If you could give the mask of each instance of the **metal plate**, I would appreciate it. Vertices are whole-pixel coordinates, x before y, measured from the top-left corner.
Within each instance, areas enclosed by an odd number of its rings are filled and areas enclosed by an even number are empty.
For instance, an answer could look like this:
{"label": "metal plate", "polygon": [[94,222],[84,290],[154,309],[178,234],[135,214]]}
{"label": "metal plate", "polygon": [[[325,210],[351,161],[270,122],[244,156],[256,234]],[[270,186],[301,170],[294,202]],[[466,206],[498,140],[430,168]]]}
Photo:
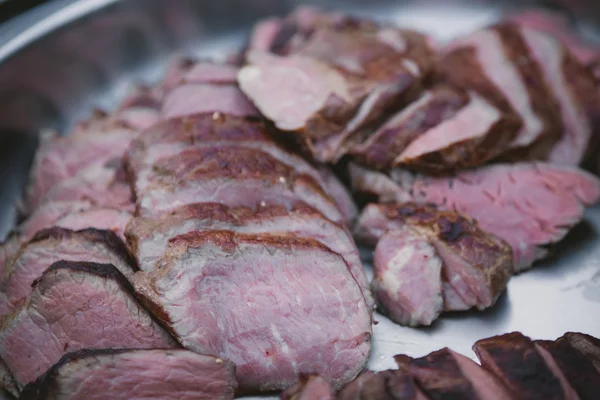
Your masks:
{"label": "metal plate", "polygon": [[[6,233],[14,223],[14,203],[23,187],[35,145],[35,134],[41,129],[51,127],[67,130],[74,121],[86,116],[94,105],[109,109],[126,91],[132,80],[153,81],[172,53],[181,52],[206,56],[223,57],[241,45],[252,23],[259,17],[287,12],[300,2],[279,0],[222,0],[218,2],[183,0],[127,0],[55,1],[0,28],[0,214],[0,236]],[[381,315],[376,316],[373,354],[368,367],[377,370],[395,367],[391,355],[399,353],[420,356],[445,346],[472,357],[471,346],[477,339],[516,330],[539,339],[554,339],[568,331],[581,331],[600,338],[600,207],[589,210],[584,221],[556,248],[555,255],[529,271],[513,278],[507,292],[493,309],[487,311],[446,314],[429,329],[413,329],[397,326]],[[513,3],[463,2],[430,2],[371,1],[366,8],[361,0],[340,2],[314,2],[320,5],[393,22],[428,32],[442,40],[471,31],[497,19]]]}

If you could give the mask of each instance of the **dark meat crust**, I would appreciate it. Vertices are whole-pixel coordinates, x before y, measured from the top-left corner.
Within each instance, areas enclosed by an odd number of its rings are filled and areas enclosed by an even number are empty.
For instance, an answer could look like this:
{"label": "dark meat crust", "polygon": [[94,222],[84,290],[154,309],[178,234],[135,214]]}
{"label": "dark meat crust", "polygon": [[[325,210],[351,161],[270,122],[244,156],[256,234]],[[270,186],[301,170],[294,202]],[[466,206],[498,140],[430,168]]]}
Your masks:
{"label": "dark meat crust", "polygon": [[417,383],[432,400],[451,398],[459,398],[465,400],[476,400],[479,398],[472,384],[464,375],[448,348],[444,348],[421,358],[415,359],[404,355],[400,355],[393,357],[401,370],[410,375],[415,379]]}
{"label": "dark meat crust", "polygon": [[362,372],[355,380],[342,388],[338,394],[337,399],[340,400],[408,400],[425,399],[411,376],[398,370],[387,370],[376,373],[368,370]]}
{"label": "dark meat crust", "polygon": [[563,399],[563,389],[560,382],[552,372],[536,349],[532,341],[520,333],[515,332],[480,340],[474,344],[473,349],[480,360],[482,366],[496,376],[512,391],[516,398],[531,399]]}
{"label": "dark meat crust", "polygon": [[509,245],[500,239],[481,230],[475,221],[455,211],[438,210],[435,206],[411,203],[405,203],[400,205],[386,204],[376,206],[391,220],[397,220],[412,227],[417,228],[428,236],[436,239],[448,247],[470,264],[479,267],[485,278],[486,284],[490,289],[493,298],[499,296],[506,288],[507,283],[512,273],[512,251]]}

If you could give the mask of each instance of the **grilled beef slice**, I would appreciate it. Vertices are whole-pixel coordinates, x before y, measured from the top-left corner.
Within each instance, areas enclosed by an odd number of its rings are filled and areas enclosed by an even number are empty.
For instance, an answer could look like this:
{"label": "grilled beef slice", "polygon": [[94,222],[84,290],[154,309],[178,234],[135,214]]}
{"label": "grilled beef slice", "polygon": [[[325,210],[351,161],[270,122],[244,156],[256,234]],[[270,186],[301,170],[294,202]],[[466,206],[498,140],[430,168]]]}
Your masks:
{"label": "grilled beef slice", "polygon": [[512,392],[512,396],[517,399],[578,399],[577,395],[548,352],[525,336],[517,332],[480,340],[474,344],[473,349],[477,355],[483,367],[492,373]]}
{"label": "grilled beef slice", "polygon": [[363,372],[353,381],[344,386],[339,392],[337,398],[340,400],[429,400],[417,386],[410,375],[397,370],[389,370],[378,372],[367,371]]}
{"label": "grilled beef slice", "polygon": [[452,399],[471,400],[509,400],[513,397],[494,377],[470,359],[447,348],[445,348],[421,358],[414,359],[405,355],[396,355],[395,359],[401,370],[413,377],[419,386],[429,398],[433,400]]}
{"label": "grilled beef slice", "polygon": [[426,37],[415,32],[377,25],[368,21],[339,16],[321,14],[301,23],[294,22],[289,40],[285,40],[279,55],[253,49],[247,55],[248,66],[242,68],[238,76],[240,87],[266,117],[282,130],[295,132],[299,140],[316,159],[323,162],[338,160],[354,143],[364,127],[382,117],[393,106],[407,99],[431,70],[433,54]]}
{"label": "grilled beef slice", "polygon": [[592,400],[597,398],[600,393],[600,370],[596,369],[592,361],[569,344],[568,340],[559,339],[556,341],[549,341],[547,340],[535,341],[535,344],[546,350],[554,360],[570,384],[575,390],[581,400]]}
{"label": "grilled beef slice", "polygon": [[318,373],[336,388],[353,379],[363,368],[369,357],[371,334],[371,318],[362,293],[343,258],[313,239],[265,234],[244,234],[227,231],[206,231],[180,235],[170,240],[162,268],[149,272],[139,272],[134,276],[135,285],[147,305],[173,333],[184,347],[196,352],[230,359],[236,366],[237,379],[243,392],[253,392],[285,389],[296,381],[299,373]]}
{"label": "grilled beef slice", "polygon": [[[15,228],[15,231],[23,241],[27,241],[33,237],[38,231],[54,226],[56,221],[64,217],[87,210],[93,207],[92,202],[87,200],[79,200],[77,201],[70,201],[50,202],[40,206],[25,220],[21,224]],[[90,224],[89,227],[94,227],[94,224]]]}
{"label": "grilled beef slice", "polygon": [[14,255],[12,261],[5,268],[0,283],[2,302],[0,306],[0,317],[5,315],[16,308],[21,300],[32,292],[32,284],[41,277],[48,267],[57,261],[86,261],[112,265],[129,279],[137,268],[134,260],[120,239],[113,232],[90,228],[79,231],[73,231],[62,228],[50,228],[41,231],[31,240],[22,246],[18,252]]}
{"label": "grilled beef slice", "polygon": [[585,334],[572,332],[568,332],[562,337],[557,340],[559,342],[565,342],[589,359],[598,371],[600,371],[600,339]]}
{"label": "grilled beef slice", "polygon": [[373,304],[366,276],[354,241],[346,229],[326,219],[316,210],[302,203],[294,204],[291,209],[280,206],[261,207],[257,211],[244,207],[229,207],[214,203],[200,203],[182,207],[158,219],[137,217],[128,225],[126,234],[130,248],[137,257],[141,271],[152,271],[158,267],[164,256],[170,239],[179,235],[195,231],[216,230],[230,230],[242,233],[269,233],[283,235],[291,234],[315,239],[343,257],[349,266],[350,272],[362,289],[368,305]]}
{"label": "grilled beef slice", "polygon": [[172,348],[177,346],[173,340],[136,301],[133,289],[125,277],[111,264],[60,261],[51,265],[33,287],[33,291],[17,309],[3,320],[0,326],[0,355],[12,373],[19,390],[42,374],[68,352],[84,349],[121,348]]}
{"label": "grilled beef slice", "polygon": [[504,291],[513,269],[510,247],[503,241],[483,231],[476,222],[455,211],[440,211],[435,206],[407,203],[403,204],[369,204],[360,216],[355,232],[358,239],[369,244],[377,244],[374,261],[375,277],[373,284],[374,293],[383,308],[395,322],[409,325],[430,324],[443,311],[464,310],[473,307],[484,309],[492,306]]}
{"label": "grilled beef slice", "polygon": [[582,219],[586,207],[597,203],[600,198],[600,181],[592,175],[575,167],[555,165],[544,163],[516,163],[512,164],[499,164],[458,172],[451,176],[433,177],[412,174],[400,169],[392,170],[390,176],[353,165],[351,169],[353,189],[357,192],[374,196],[381,202],[398,201],[402,202],[411,201],[436,204],[440,208],[454,210],[475,219],[483,230],[502,238],[512,246],[516,272],[529,268],[533,262],[546,256],[548,252],[545,246],[558,242],[565,236],[569,229]]}
{"label": "grilled beef slice", "polygon": [[310,375],[306,376],[301,376],[300,381],[287,389],[281,394],[280,398],[283,400],[334,400],[335,398],[330,384],[320,376],[316,375]]}
{"label": "grilled beef slice", "polygon": [[98,400],[110,398],[115,399],[207,399],[223,400],[233,399],[236,386],[235,375],[235,368],[231,362],[213,357],[205,356],[184,350],[138,350],[124,349],[90,350],[86,349],[67,354],[43,375],[25,387],[20,398],[24,400]]}
{"label": "grilled beef slice", "polygon": [[76,135],[65,137],[58,137],[49,134],[42,137],[42,142],[36,154],[34,162],[30,175],[30,182],[26,192],[25,206],[26,212],[31,212],[50,189],[60,181],[74,177],[91,164],[101,165],[122,156],[126,150],[136,132],[132,130],[122,128],[96,134]]}
{"label": "grilled beef slice", "polygon": [[333,200],[323,190],[313,178],[305,174],[297,174],[293,168],[278,161],[268,154],[259,150],[235,146],[224,147],[216,145],[187,150],[169,158],[161,159],[154,164],[153,171],[148,175],[149,187],[138,199],[142,215],[158,215],[171,211],[178,206],[201,202],[216,202],[231,206],[247,206],[255,209],[269,204],[288,205],[298,201],[302,201],[318,210],[326,217],[335,222],[343,222],[344,218]]}
{"label": "grilled beef slice", "polygon": [[298,173],[309,175],[334,199],[347,221],[352,221],[356,216],[357,210],[352,198],[346,189],[327,167],[316,168],[300,157],[285,150],[273,142],[270,138],[268,129],[263,122],[222,115],[215,116],[209,115],[196,115],[191,117],[177,119],[163,122],[134,140],[128,155],[128,167],[133,176],[134,184],[138,198],[145,191],[148,185],[148,177],[155,162],[162,158],[175,156],[182,151],[188,149],[218,145],[223,146],[236,146],[251,149],[257,149],[268,154],[280,162],[291,167]]}
{"label": "grilled beef slice", "polygon": [[501,24],[477,31],[451,43],[439,64],[440,79],[453,83],[464,89],[476,91],[505,113],[516,114],[521,118],[522,125],[510,142],[504,144],[503,151],[516,152],[519,159],[539,159],[546,156],[550,148],[562,135],[562,124],[557,100],[544,80],[541,68],[537,63],[526,43],[517,25]]}

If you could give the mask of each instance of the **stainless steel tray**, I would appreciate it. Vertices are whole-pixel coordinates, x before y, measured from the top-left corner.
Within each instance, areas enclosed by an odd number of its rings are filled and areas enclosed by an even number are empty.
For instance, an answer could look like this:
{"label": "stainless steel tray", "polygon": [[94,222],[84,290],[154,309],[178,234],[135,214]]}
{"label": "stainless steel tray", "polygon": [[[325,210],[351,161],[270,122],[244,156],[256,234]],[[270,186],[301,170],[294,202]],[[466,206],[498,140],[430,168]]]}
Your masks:
{"label": "stainless steel tray", "polygon": [[[260,17],[287,12],[303,1],[267,0],[143,0],[98,0],[62,1],[58,0],[34,10],[0,27],[0,238],[14,225],[15,211],[14,204],[25,182],[39,130],[50,128],[68,129],[76,120],[86,116],[93,107],[111,108],[135,80],[150,82],[157,77],[169,57],[176,53],[190,53],[205,56],[222,57],[241,45],[252,23]],[[511,280],[507,293],[492,310],[445,315],[432,327],[425,329],[402,328],[377,314],[373,353],[369,367],[376,370],[395,367],[391,355],[399,353],[419,356],[445,346],[473,357],[470,346],[480,338],[517,330],[536,338],[554,339],[567,331],[580,331],[600,337],[600,206],[589,210],[584,221],[556,248],[556,256]],[[498,18],[507,9],[525,2],[371,1],[315,1],[311,3],[389,21],[427,31],[442,39],[473,30]],[[585,12],[588,35],[593,17],[600,17],[598,2],[562,1],[577,13]]]}

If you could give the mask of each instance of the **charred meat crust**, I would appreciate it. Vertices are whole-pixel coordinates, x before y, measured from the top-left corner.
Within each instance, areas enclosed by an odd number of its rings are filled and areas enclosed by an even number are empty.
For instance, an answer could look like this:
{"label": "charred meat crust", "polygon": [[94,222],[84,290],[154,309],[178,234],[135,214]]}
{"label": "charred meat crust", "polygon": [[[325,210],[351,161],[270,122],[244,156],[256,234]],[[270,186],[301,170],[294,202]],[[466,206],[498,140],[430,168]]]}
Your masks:
{"label": "charred meat crust", "polygon": [[532,398],[547,399],[562,398],[563,389],[559,381],[536,350],[533,341],[518,332],[506,334],[481,340],[474,344],[473,349],[481,361],[481,365],[499,378],[513,393],[518,398]]}
{"label": "charred meat crust", "polygon": [[501,23],[494,26],[494,30],[499,34],[506,56],[518,70],[527,90],[532,109],[545,125],[538,140],[526,148],[511,150],[504,156],[519,160],[528,159],[539,159],[546,156],[551,147],[560,139],[563,129],[563,123],[560,111],[560,107],[551,88],[546,83],[543,72],[538,64],[530,55],[530,51],[517,25],[509,23]]}
{"label": "charred meat crust", "polygon": [[135,291],[132,285],[122,273],[112,264],[102,264],[90,262],[70,261],[61,260],[54,263],[48,267],[41,277],[36,280],[31,286],[34,287],[41,285],[45,277],[56,271],[63,270],[69,270],[98,276],[98,277],[115,281],[126,292],[134,296],[135,298]]}
{"label": "charred meat crust", "polygon": [[126,262],[135,271],[139,270],[136,258],[130,252],[127,247],[123,242],[113,231],[91,228],[75,231],[58,227],[52,227],[40,231],[33,237],[29,243],[34,243],[52,239],[57,240],[66,240],[76,238],[80,238],[95,243],[101,243]]}

